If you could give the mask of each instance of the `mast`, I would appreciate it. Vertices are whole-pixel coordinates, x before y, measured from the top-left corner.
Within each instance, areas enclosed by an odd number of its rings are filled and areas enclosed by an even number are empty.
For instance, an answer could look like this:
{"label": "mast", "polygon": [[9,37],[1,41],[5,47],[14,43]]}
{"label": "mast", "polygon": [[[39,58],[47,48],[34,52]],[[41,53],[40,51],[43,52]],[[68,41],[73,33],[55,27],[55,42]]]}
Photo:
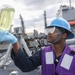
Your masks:
{"label": "mast", "polygon": [[20,13],[21,24],[23,29],[22,30],[23,34],[25,34],[25,28],[23,19]]}
{"label": "mast", "polygon": [[69,0],[70,7],[71,9],[71,0]]}
{"label": "mast", "polygon": [[44,20],[45,28],[47,28],[47,24],[46,17],[46,11],[44,11]]}

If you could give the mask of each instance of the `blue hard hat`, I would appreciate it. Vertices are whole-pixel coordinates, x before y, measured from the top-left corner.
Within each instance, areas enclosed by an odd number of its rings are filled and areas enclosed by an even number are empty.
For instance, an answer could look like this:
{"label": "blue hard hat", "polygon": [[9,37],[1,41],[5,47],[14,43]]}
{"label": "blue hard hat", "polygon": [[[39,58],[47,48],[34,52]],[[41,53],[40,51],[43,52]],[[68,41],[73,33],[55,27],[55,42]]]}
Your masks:
{"label": "blue hard hat", "polygon": [[51,27],[53,26],[62,28],[68,31],[69,32],[69,36],[68,34],[67,39],[70,39],[74,37],[74,35],[71,30],[70,24],[69,24],[67,20],[66,22],[66,20],[62,18],[57,17],[53,20],[52,20],[51,24],[48,26]]}

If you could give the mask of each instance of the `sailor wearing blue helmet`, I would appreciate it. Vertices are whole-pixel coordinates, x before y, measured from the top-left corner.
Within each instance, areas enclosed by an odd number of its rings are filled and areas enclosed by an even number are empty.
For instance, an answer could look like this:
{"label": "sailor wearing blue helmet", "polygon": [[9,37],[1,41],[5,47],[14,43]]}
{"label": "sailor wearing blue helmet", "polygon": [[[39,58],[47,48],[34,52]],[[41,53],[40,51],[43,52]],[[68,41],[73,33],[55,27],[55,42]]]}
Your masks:
{"label": "sailor wearing blue helmet", "polygon": [[48,31],[47,39],[49,43],[50,41],[51,45],[39,50],[38,52],[33,55],[29,57],[26,56],[26,55],[20,46],[17,41],[17,38],[11,34],[12,33],[0,31],[0,42],[6,41],[12,44],[13,46],[13,48],[11,52],[11,57],[13,60],[16,66],[22,70],[24,72],[29,72],[35,69],[39,66],[41,65],[41,69],[42,69],[41,75],[75,75],[75,48],[71,48],[70,46],[66,44],[65,40],[68,39],[70,39],[74,37],[74,35],[71,30],[71,28],[69,24],[66,20],[62,18],[56,17],[56,18],[52,20],[51,24],[47,27],[47,33]]}

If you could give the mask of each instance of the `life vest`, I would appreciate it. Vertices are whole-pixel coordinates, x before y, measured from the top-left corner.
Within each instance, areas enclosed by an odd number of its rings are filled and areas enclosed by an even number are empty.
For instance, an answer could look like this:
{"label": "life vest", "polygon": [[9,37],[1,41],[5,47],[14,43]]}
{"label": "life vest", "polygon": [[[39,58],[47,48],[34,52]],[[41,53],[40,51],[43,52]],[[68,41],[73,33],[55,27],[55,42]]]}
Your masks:
{"label": "life vest", "polygon": [[43,49],[42,52],[42,75],[57,75],[55,74],[60,75],[75,75],[75,48],[70,48],[67,44],[61,56],[56,68],[55,69],[54,58],[55,60],[55,55],[51,46],[49,46]]}

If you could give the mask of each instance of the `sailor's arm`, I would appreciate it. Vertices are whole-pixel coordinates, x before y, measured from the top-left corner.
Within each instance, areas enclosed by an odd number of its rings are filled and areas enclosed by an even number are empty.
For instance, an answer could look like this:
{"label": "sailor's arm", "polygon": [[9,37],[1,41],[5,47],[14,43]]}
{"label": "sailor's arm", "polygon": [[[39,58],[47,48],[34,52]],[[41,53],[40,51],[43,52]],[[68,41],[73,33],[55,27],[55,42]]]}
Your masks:
{"label": "sailor's arm", "polygon": [[41,50],[37,52],[37,53],[30,57],[27,57],[27,56],[24,52],[20,47],[18,43],[16,42],[17,43],[13,44],[13,48],[11,52],[11,57],[13,60],[16,66],[20,69],[22,70],[20,71],[27,72],[31,71],[35,69],[39,66],[41,65]]}
{"label": "sailor's arm", "polygon": [[11,57],[14,61],[15,65],[20,69],[21,69],[21,71],[25,72],[29,72],[35,69],[39,66],[41,65],[41,54],[42,50],[39,51],[35,54],[33,56],[27,57],[23,50],[20,48],[18,51],[18,52],[15,56],[14,51],[13,49],[11,52]]}
{"label": "sailor's arm", "polygon": [[16,43],[11,46],[13,46],[13,50],[15,54],[15,56],[18,52],[20,48],[20,46],[17,41]]}

